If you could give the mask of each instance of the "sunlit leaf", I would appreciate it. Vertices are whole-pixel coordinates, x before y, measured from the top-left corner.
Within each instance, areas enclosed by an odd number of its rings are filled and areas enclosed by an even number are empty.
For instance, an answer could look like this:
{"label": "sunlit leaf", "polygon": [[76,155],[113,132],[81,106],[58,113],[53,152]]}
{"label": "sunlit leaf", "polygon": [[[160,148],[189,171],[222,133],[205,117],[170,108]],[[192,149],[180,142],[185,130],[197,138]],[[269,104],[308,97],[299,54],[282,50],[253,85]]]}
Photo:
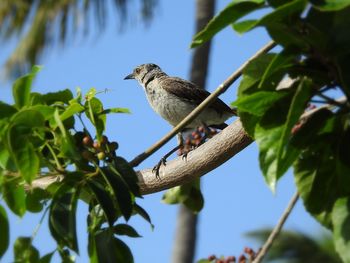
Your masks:
{"label": "sunlit leaf", "polygon": [[15,262],[38,262],[39,258],[39,252],[32,244],[32,239],[29,237],[20,237],[18,238],[17,238],[14,244],[14,254]]}
{"label": "sunlit leaf", "polygon": [[35,65],[32,69],[31,73],[28,74],[19,78],[14,82],[12,90],[14,99],[15,101],[15,106],[19,109],[25,106],[28,106],[30,102],[30,94],[31,90],[32,82],[37,73],[40,71],[41,67]]}

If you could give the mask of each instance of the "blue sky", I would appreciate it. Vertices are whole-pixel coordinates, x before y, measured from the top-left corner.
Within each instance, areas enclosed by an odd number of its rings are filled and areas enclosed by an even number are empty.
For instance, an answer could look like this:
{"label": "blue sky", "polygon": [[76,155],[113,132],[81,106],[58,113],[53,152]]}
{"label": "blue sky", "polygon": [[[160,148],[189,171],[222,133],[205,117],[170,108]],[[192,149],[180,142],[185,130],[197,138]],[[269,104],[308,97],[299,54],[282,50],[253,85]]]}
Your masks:
{"label": "blue sky", "polygon": [[[191,55],[189,47],[194,31],[194,1],[178,0],[180,1],[160,1],[153,20],[148,28],[139,21],[136,13],[132,15],[125,29],[121,34],[113,19],[103,33],[93,35],[87,39],[77,39],[63,49],[59,46],[47,49],[41,63],[44,67],[34,84],[34,90],[40,92],[56,91],[67,88],[74,90],[79,86],[85,92],[93,86],[98,90],[110,89],[109,93],[98,96],[106,107],[128,107],[133,114],[127,115],[122,114],[109,116],[107,124],[107,134],[110,139],[118,141],[120,155],[130,160],[159,139],[172,128],[168,124],[152,111],[147,102],[142,89],[135,81],[122,80],[137,65],[145,63],[157,63],[167,74],[184,78],[188,77]],[[268,189],[259,170],[257,145],[253,144],[217,169],[202,178],[202,187],[206,205],[200,215],[196,260],[212,254],[221,255],[239,255],[245,246],[258,247],[253,241],[244,237],[244,233],[264,227],[272,227],[277,221],[295,191],[294,182],[290,172],[279,183],[275,195]],[[134,217],[130,222],[143,237],[136,239],[126,238],[124,239],[133,251],[135,262],[170,262],[176,222],[177,207],[160,203],[163,192],[145,196],[139,203],[149,212],[155,227],[153,231],[145,221]],[[243,36],[237,35],[230,27],[216,35],[213,42],[207,84],[208,90],[212,91],[248,58],[270,40],[264,30],[256,30]],[[316,235],[322,229],[306,212],[300,201],[287,221],[286,229],[293,229]],[[40,215],[27,213],[23,219],[10,215],[12,243],[18,235],[30,235],[39,221]],[[77,262],[87,262],[86,241],[86,219],[87,207],[81,202],[78,208],[77,224],[81,255],[77,258]],[[46,220],[39,230],[34,243],[42,253],[50,252],[55,246],[50,237]],[[153,167],[160,157],[176,144],[176,138],[136,168],[138,169]],[[1,83],[0,99],[11,103],[11,83]],[[4,63],[5,59],[13,49],[16,39],[2,46],[0,57],[0,64]],[[236,98],[236,83],[221,98],[228,104]],[[11,249],[4,257],[4,263],[13,260]],[[229,1],[219,0],[216,9],[221,10]]]}

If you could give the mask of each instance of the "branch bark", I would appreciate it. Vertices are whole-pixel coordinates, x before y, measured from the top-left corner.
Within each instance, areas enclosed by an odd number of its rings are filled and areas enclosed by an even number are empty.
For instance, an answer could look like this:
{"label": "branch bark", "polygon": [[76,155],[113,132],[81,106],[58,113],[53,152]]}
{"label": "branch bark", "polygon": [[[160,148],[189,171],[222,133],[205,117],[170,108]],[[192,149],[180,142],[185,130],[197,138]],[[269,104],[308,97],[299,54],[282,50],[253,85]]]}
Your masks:
{"label": "branch bark", "polygon": [[[167,162],[166,166],[162,166],[160,169],[160,179],[157,179],[151,168],[138,171],[137,172],[141,194],[145,195],[157,192],[189,182],[196,178],[201,177],[222,164],[231,158],[249,145],[253,141],[246,133],[239,119],[238,119],[218,134],[196,149],[190,152],[185,160],[180,157]],[[53,174],[36,179],[32,183],[32,188],[45,188],[53,182],[61,180],[63,177],[59,174]]]}

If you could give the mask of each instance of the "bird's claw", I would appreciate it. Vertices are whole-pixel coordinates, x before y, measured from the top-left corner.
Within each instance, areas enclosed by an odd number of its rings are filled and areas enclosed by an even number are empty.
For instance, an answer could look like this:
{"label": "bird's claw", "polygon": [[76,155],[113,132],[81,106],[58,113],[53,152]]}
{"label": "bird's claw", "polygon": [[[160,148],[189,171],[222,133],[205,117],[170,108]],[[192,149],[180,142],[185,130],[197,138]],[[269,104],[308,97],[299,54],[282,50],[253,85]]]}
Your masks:
{"label": "bird's claw", "polygon": [[163,156],[163,158],[161,158],[159,162],[153,167],[152,172],[155,173],[157,179],[160,179],[159,171],[161,166],[163,165],[166,166],[166,160]]}

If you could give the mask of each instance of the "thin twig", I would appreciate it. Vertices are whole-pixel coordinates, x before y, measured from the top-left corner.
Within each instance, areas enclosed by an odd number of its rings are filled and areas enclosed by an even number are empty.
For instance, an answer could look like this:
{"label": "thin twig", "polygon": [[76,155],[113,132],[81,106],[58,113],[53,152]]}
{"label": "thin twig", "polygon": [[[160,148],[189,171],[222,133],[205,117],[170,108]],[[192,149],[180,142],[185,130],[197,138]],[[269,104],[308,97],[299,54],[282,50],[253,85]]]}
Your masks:
{"label": "thin twig", "polygon": [[276,46],[275,42],[270,42],[262,48],[260,50],[244,63],[230,76],[210,95],[199,105],[184,119],[175,127],[167,134],[161,139],[149,148],[139,155],[133,159],[130,163],[133,167],[137,166],[143,161],[159,149],[166,143],[174,136],[178,133],[197,117],[204,109],[214,101],[217,97],[228,89],[230,85],[234,82],[241,76],[244,69],[248,64],[251,61],[263,54],[266,53]]}
{"label": "thin twig", "polygon": [[300,195],[296,192],[291,199],[287,207],[283,213],[279,221],[271,233],[260,251],[257,256],[252,263],[260,263],[263,259],[271,247],[281,230],[285,222],[289,216],[297,201]]}

